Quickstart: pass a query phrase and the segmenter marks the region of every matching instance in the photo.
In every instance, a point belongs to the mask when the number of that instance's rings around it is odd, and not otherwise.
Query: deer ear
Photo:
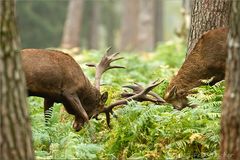
[[[168,97],[175,98],[176,98],[177,89],[176,86],[173,86],[168,93]]]
[[[105,104],[106,100],[107,102],[108,96],[108,92],[104,92],[101,96],[100,101],[101,104]]]

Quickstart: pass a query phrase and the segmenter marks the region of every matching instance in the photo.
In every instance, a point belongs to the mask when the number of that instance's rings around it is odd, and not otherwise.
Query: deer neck
[[[201,85],[201,80],[200,82],[199,76],[204,74],[205,66],[200,66],[205,64],[200,64],[201,58],[198,54],[191,53],[194,55],[188,57],[185,61],[181,68],[179,70],[177,74],[172,80],[170,84],[170,87],[176,86],[178,89],[182,89],[186,91],[188,91],[193,88],[198,86]]]

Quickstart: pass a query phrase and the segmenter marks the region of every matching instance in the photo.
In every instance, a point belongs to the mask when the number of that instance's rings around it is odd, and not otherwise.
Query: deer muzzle
[[[75,117],[75,119],[72,126],[75,130],[76,132],[80,131],[83,127],[84,126],[84,122],[82,118]]]

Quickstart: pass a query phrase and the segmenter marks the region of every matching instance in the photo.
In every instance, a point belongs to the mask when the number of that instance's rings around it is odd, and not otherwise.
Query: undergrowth
[[[190,103],[199,107],[193,108],[186,108],[180,111],[176,110],[170,105],[156,105],[146,102],[141,103],[135,102],[129,102],[129,104],[115,109],[115,113],[118,118],[112,117],[111,123],[112,129],[109,129],[106,124],[105,115],[100,115],[100,120],[93,119],[79,132],[75,132],[72,128],[73,117],[65,112],[61,104],[55,104],[52,110],[52,115],[47,124],[44,123],[43,102],[42,98],[32,97],[28,98],[30,114],[31,116],[35,155],[37,159],[81,159],[85,160],[90,159],[146,159],[217,159],[219,150],[220,116],[220,109],[224,87],[224,82],[220,82],[212,86],[207,85],[194,89],[196,93],[188,96]],[[157,79],[164,80],[163,83],[153,90],[162,97],[165,89],[169,82],[170,78],[174,75],[184,59],[184,48],[180,41],[173,43],[161,44],[157,49],[155,53],[144,53],[138,54],[122,53],[121,55],[126,58],[116,63],[126,67],[126,69],[115,70],[111,70],[104,75],[102,81],[103,85],[101,91],[109,91],[108,105],[118,99],[122,90],[121,86],[135,82],[145,85]],[[92,82],[94,79],[94,69],[88,68],[83,64],[90,62],[97,62],[102,55],[103,51],[88,51],[84,50],[80,56],[76,58],[82,67],[84,72]]]

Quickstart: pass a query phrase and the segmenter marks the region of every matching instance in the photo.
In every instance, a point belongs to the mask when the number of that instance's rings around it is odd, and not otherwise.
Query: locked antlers
[[[152,102],[156,104],[161,104],[165,102],[160,96],[152,91],[151,91],[154,88],[163,82],[163,81],[158,82],[158,80],[154,81],[150,86],[150,87],[154,87],[152,88],[148,88],[151,89],[150,91],[147,90],[145,90],[149,92],[146,94],[141,95],[138,97],[133,100],[135,100],[140,102],[144,101],[148,101]],[[121,97],[126,98],[128,98],[137,94],[143,91],[144,89],[144,87],[137,83],[133,83],[135,84],[133,85],[122,86],[125,88],[129,88],[133,90],[133,93],[129,93],[125,91],[125,92],[121,94]],[[146,89],[148,89],[147,87]]]
[[[160,81],[156,80],[145,88],[140,85],[136,83],[134,84],[136,85],[123,86],[123,87],[132,89],[134,91],[131,93],[125,92],[120,95],[125,99],[119,100],[117,101],[104,108],[103,112],[106,114],[107,124],[110,128],[110,113],[113,113],[113,108],[120,105],[126,104],[131,100],[139,101],[140,102],[144,101],[148,101],[152,102],[156,104],[164,104],[165,102],[164,100],[151,90],[163,82],[164,81]]]

